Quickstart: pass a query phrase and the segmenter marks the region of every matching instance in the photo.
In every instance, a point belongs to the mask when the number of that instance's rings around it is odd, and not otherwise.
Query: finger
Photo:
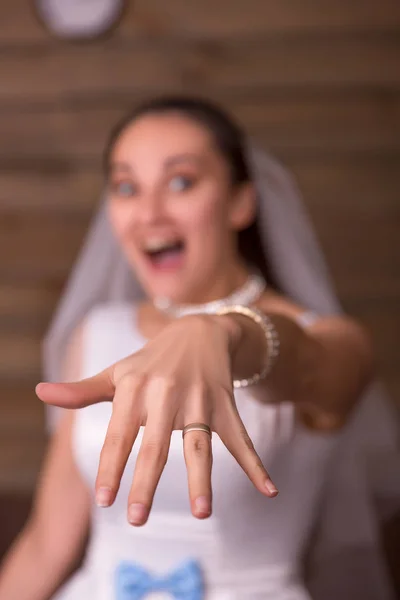
[[[138,455],[132,484],[128,501],[128,520],[132,525],[141,526],[147,521],[152,504],[156,488],[167,460],[173,427],[174,415],[170,409],[169,399],[174,390],[162,381],[154,381],[149,383],[146,390],[147,404],[152,407],[148,412],[141,447]]]
[[[48,404],[66,408],[76,409],[103,401],[112,399],[114,394],[115,389],[112,379],[112,368],[109,368],[94,376],[78,382],[68,383],[39,383],[36,387],[35,391],[40,400]]]
[[[198,518],[206,518],[212,513],[212,490],[211,481],[212,459],[212,451],[211,436],[205,432],[199,431],[188,431],[185,435],[183,440],[184,454],[187,470],[189,494],[191,504],[192,514]],[[199,423],[204,424],[209,426],[211,421],[211,414],[208,389],[202,384],[192,385],[187,398],[187,408],[184,415],[184,424]]]
[[[227,417],[222,425],[218,430],[219,436],[227,448],[234,457],[258,490],[270,497],[274,497],[278,494],[278,490],[272,481],[261,460],[257,453],[237,410],[235,405],[230,399]]]
[[[141,407],[140,397],[145,381],[143,377],[136,377],[126,376],[121,378],[117,386],[114,397],[112,414],[101,453],[96,484],[96,501],[99,506],[105,507],[111,505],[115,499],[125,467],[138,433],[143,418]]]
[[[211,483],[212,455],[211,436],[207,433],[200,431],[188,431],[185,435],[183,440],[185,461],[187,469],[188,478],[189,494],[193,515],[199,518],[205,518],[211,515],[212,509],[212,490]]]

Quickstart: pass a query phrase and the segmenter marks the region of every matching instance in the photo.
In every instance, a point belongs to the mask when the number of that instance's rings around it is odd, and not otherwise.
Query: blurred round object
[[[103,34],[113,27],[119,19],[125,5],[125,0],[35,0],[35,5],[39,18],[43,23],[52,33],[58,37],[69,39],[88,39],[97,37]]]

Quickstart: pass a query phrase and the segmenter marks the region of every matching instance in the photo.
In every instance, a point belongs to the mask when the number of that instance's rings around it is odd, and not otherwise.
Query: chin
[[[192,302],[196,302],[196,296],[193,285],[190,285],[190,281],[185,281],[182,275],[177,277],[168,277],[168,280],[160,281],[150,281],[148,280],[143,282],[143,286],[147,294],[150,299],[159,298],[167,298],[175,304],[183,304]]]
[[[191,301],[191,295],[189,291],[184,289],[179,285],[179,289],[175,286],[148,286],[148,295],[151,299],[158,298],[167,298],[175,304],[182,304],[187,303]]]
[[[148,298],[150,299],[159,298],[167,298],[174,302],[180,302],[181,297],[186,295],[182,289],[182,277],[173,277],[169,276],[160,278],[160,277],[155,278],[143,277],[138,277],[139,281]]]
[[[166,265],[153,265],[146,262],[139,261],[134,270],[139,281],[146,294],[150,299],[159,298],[167,298],[175,304],[195,303],[198,301],[199,289],[207,290],[210,281],[210,277],[203,273],[203,269],[178,262]],[[203,285],[200,284],[204,281]]]

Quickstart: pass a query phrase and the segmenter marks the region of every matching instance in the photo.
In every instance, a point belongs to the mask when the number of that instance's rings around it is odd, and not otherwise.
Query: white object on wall
[[[39,18],[52,33],[59,37],[73,39],[87,39],[94,38],[108,31],[116,22],[119,18],[125,5],[125,0],[35,0],[35,5]]]

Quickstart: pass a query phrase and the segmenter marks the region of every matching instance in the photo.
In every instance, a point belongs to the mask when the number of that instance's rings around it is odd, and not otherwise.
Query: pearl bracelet
[[[220,308],[215,314],[220,316],[234,313],[243,315],[251,319],[261,327],[265,335],[267,343],[267,352],[268,356],[266,364],[261,371],[256,373],[249,378],[232,381],[234,388],[244,388],[258,383],[266,378],[269,374],[277,360],[279,355],[280,340],[276,329],[271,319],[262,312],[256,308],[240,305],[233,305]]]

